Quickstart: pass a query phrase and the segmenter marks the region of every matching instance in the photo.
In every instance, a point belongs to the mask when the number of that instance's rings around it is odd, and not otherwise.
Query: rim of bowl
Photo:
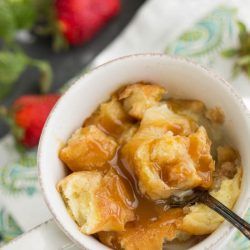
[[[50,120],[57,108],[63,100],[63,97],[72,89],[77,85],[79,81],[84,79],[90,74],[92,74],[107,65],[115,63],[118,61],[123,60],[141,57],[163,57],[167,58],[171,60],[183,62],[191,65],[206,73],[212,78],[218,81],[228,89],[231,93],[237,100],[246,117],[250,120],[250,112],[244,103],[240,95],[236,91],[231,84],[219,75],[210,69],[205,66],[195,62],[187,58],[182,57],[174,55],[169,55],[162,53],[136,53],[138,54],[133,54],[119,57],[108,61],[100,65],[95,67],[88,72],[82,74],[73,79],[71,84],[68,89],[64,92],[51,111],[49,115],[43,128],[38,147],[37,160],[39,181],[43,196],[44,200],[57,224],[60,228],[66,235],[70,239],[74,242],[79,246],[89,249],[89,245],[86,241],[86,246],[83,246],[73,234],[62,225],[60,219],[58,219],[57,214],[50,202],[44,187],[45,186],[44,181],[41,176],[42,168],[40,163],[40,159],[43,152],[42,147],[46,131]],[[224,238],[230,233],[231,235],[233,227],[228,229],[224,233],[216,242],[211,242],[211,245],[215,246]],[[243,206],[248,206],[250,201],[246,198],[246,202],[239,207],[243,208]],[[188,249],[190,250],[201,244],[204,240]],[[103,246],[108,247],[104,245],[104,243]],[[209,237],[208,236],[205,240]]]

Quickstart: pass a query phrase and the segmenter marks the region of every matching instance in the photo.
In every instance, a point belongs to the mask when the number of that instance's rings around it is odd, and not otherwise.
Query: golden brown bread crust
[[[105,134],[99,129],[93,125],[92,126],[81,128],[76,131],[67,142],[67,145],[60,150],[59,155],[60,159],[73,171],[92,170],[106,168],[105,163],[112,159],[116,152],[117,144],[113,138]]]
[[[105,103],[101,104],[99,109],[95,112],[88,118],[84,122],[83,126],[95,125],[106,133],[118,139],[122,134],[124,132],[131,127],[131,119],[128,115],[124,110],[121,103],[119,102],[115,96],[111,98],[111,100]]]
[[[211,122],[221,124],[224,122],[225,118],[224,111],[219,107],[213,107],[215,108],[211,108],[206,111],[206,116]]]
[[[147,110],[144,114],[140,126],[141,129],[147,129],[152,127],[152,128],[160,130],[163,134],[169,131],[170,131],[175,135],[184,135],[186,136],[196,131],[196,130],[199,126],[191,119],[185,116],[176,114],[170,110],[166,104],[161,104],[161,105],[153,107]]]
[[[129,85],[119,93],[118,98],[123,101],[123,105],[126,112],[131,116],[137,119],[142,119],[144,112],[149,108],[158,105],[162,97],[166,92],[166,91],[163,87],[156,85],[149,84],[143,83],[139,83],[135,84]]]
[[[175,99],[171,99],[171,98],[165,102],[167,103],[167,104],[169,108],[175,112],[175,113],[182,114],[190,115],[191,113],[196,114],[203,114],[206,110],[204,103],[198,100],[191,100]]]
[[[86,171],[76,172],[66,177],[58,183],[57,187],[65,203],[67,209],[80,228],[81,232],[88,234],[93,234],[100,231],[120,231],[124,229],[126,223],[135,219],[132,203],[133,202],[132,198],[122,180],[112,169],[108,173],[104,174],[98,171]]]

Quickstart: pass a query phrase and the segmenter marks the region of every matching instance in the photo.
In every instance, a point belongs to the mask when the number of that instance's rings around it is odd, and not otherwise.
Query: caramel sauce
[[[98,238],[107,245],[115,249],[123,249],[119,241],[122,240],[128,249],[145,249],[149,246],[149,249],[159,249],[163,244],[166,239],[171,240],[176,237],[177,229],[177,225],[182,220],[184,213],[182,209],[170,209],[166,206],[164,201],[154,201],[149,199],[143,195],[141,193],[138,186],[138,181],[132,168],[131,164],[128,163],[126,159],[121,156],[121,150],[122,146],[120,146],[114,158],[109,163],[123,180],[123,182],[129,194],[129,199],[127,199],[128,205],[134,209],[135,216],[135,220],[126,224],[125,227],[125,231],[117,232],[102,232],[98,233]]]
[[[120,242],[121,237],[131,249],[139,249],[136,245],[137,238],[143,238],[139,241],[143,244],[149,244],[150,246],[145,245],[145,248],[139,247],[142,249],[158,249],[163,244],[165,239],[172,240],[176,237],[177,228],[185,214],[185,209],[175,209],[169,208],[164,200],[160,200],[154,201],[148,198],[140,192],[138,185],[138,180],[134,172],[132,164],[122,157],[121,150],[124,145],[119,145],[115,155],[109,164],[122,179],[127,192],[123,199],[128,207],[133,208],[135,215],[135,220],[131,222],[126,223],[125,227],[125,231],[119,232],[110,231],[97,233],[98,238],[105,244],[115,249],[122,249]],[[125,119],[122,115],[120,120],[114,120],[114,117],[109,114],[100,116],[97,111],[84,121],[84,126],[94,124],[108,135],[118,139],[127,128]],[[155,166],[162,180],[171,187],[174,187],[189,175],[188,170],[183,171],[180,163],[178,166],[177,162],[173,162],[173,165],[177,164],[176,170],[179,175],[173,176],[169,176],[171,166],[160,167],[155,162]],[[203,187],[209,187],[212,182],[211,169],[209,169],[209,163],[205,157],[198,163],[199,167],[198,172],[201,178],[204,183]],[[186,134],[181,125],[169,123],[155,122],[153,127],[158,127],[167,131],[171,131],[175,134]],[[191,103],[188,108],[194,113],[198,113],[199,117],[204,111],[204,105],[199,101]],[[176,102],[172,100],[172,105],[174,110],[181,110],[189,102]],[[188,151],[191,155],[196,153],[198,147],[195,140]],[[198,126],[194,120],[189,118],[187,114],[182,114],[183,116],[187,115],[188,120],[194,132]],[[135,120],[128,120],[129,125],[135,124]],[[112,192],[112,186],[116,183],[110,185],[110,192]],[[117,196],[121,197],[122,192]],[[136,144],[132,146],[136,148]],[[152,244],[150,245],[149,238]]]
[[[111,167],[115,169],[116,173],[121,177],[126,188],[129,194],[129,199],[125,197],[124,198],[127,202],[127,206],[132,207],[135,213],[135,221],[126,224],[126,229],[136,228],[141,225],[146,225],[152,222],[159,222],[168,213],[169,220],[173,222],[179,220],[183,217],[183,213],[171,213],[172,209],[165,205],[166,203],[160,200],[154,201],[141,194],[138,185],[138,180],[134,172],[132,164],[122,157],[121,150],[124,145],[120,145],[113,159],[109,163]],[[108,135],[116,138],[119,137],[124,130],[123,123],[115,122],[109,117],[102,117],[102,119],[95,119],[95,113],[87,119],[84,124],[85,126],[94,123],[103,131]],[[170,174],[169,168],[173,168],[171,165],[163,167],[159,166],[155,162],[155,166],[162,180],[171,187],[174,187],[189,175],[186,169],[182,170],[181,164],[176,167],[176,176],[169,176]],[[203,159],[199,164],[198,172],[204,183],[204,187],[210,185],[212,181],[212,177],[206,159]],[[178,124],[158,124],[157,122],[153,124],[162,128],[167,125],[167,131],[170,130],[177,134],[183,132]],[[196,141],[190,147],[190,154],[196,154],[197,148]],[[178,164],[175,161],[172,165]],[[198,111],[203,108],[199,107]],[[112,231],[109,235],[114,233]]]
[[[123,180],[126,187],[130,195],[131,200],[133,201],[131,205],[135,210],[136,217],[136,221],[139,223],[147,221],[152,221],[157,220],[157,219],[164,211],[164,207],[158,205],[153,201],[143,196],[139,190],[138,183],[137,179],[130,164],[124,159],[121,156],[120,150],[119,148],[115,157],[114,157],[110,163]]]
[[[122,157],[120,152],[123,145],[120,145],[113,159],[108,163],[113,167],[123,180],[130,195],[133,204],[129,204],[135,209],[136,220],[139,224],[141,222],[155,220],[165,212],[165,210],[161,203],[149,199],[143,195],[141,193],[138,186],[138,181],[133,170],[133,166]],[[126,122],[124,116],[120,122],[119,119],[115,120],[109,115],[97,116],[100,111],[97,110],[88,118],[84,121],[84,127],[93,123],[108,135],[116,138],[122,135],[120,134],[128,127],[123,127]],[[176,170],[179,174],[177,177],[169,176],[169,170],[172,166],[159,167],[155,162],[155,166],[162,180],[170,186],[175,187],[181,180],[183,176],[184,180],[189,174],[182,170],[181,165]],[[209,186],[212,180],[212,177],[205,158],[197,165],[200,165],[198,171],[204,183],[204,186]],[[168,123],[154,122],[154,127],[165,128],[166,126],[166,131],[171,130],[175,134],[183,133],[181,125]],[[194,112],[200,113],[200,112],[204,111],[204,107],[197,101],[191,106]],[[193,141],[190,146],[189,151],[190,155],[195,155],[198,147],[197,142]],[[178,104],[174,108],[175,111],[183,109],[183,107],[189,102],[177,103]],[[176,105],[175,100],[172,100],[172,106]],[[175,163],[171,165],[174,165],[178,163]],[[132,120],[129,121],[131,124]]]

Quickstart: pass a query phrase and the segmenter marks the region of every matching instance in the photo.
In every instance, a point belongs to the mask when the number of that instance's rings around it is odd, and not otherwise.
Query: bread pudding
[[[204,205],[199,203],[183,208],[170,208],[166,203],[171,196],[184,196],[195,188],[206,189],[213,196],[229,208],[232,209],[240,193],[242,170],[239,153],[228,141],[222,127],[225,117],[222,109],[218,107],[207,108],[200,100],[185,100],[169,97],[166,90],[159,85],[141,82],[122,87],[112,94],[109,100],[98,107],[83,123],[82,127],[77,129],[60,150],[59,157],[68,168],[71,173],[57,184],[57,188],[65,204],[67,211],[78,226],[81,232],[88,235],[92,235],[105,245],[114,249],[137,250],[161,250],[165,245],[169,250],[173,244],[190,246],[198,242],[216,230],[223,221],[222,217]]]

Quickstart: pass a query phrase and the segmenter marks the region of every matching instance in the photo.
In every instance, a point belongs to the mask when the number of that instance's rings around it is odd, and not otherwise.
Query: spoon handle
[[[215,211],[223,217],[228,221],[240,231],[250,240],[250,224],[241,218],[231,210],[229,209],[216,199],[212,196],[207,193],[205,194],[200,196],[200,201]]]

